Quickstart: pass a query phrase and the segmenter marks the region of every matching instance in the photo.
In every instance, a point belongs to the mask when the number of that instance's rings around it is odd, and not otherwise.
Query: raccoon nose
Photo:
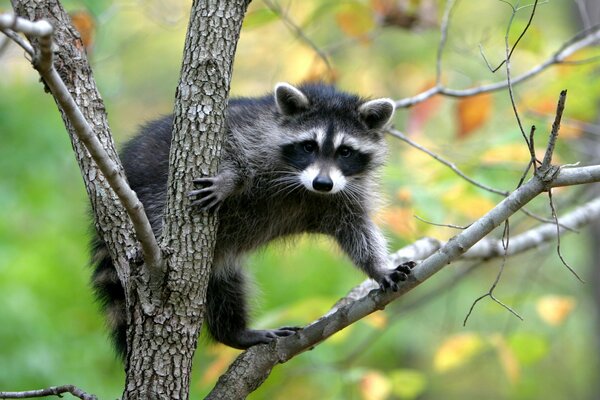
[[[330,192],[333,187],[333,182],[329,176],[325,175],[319,175],[313,180],[312,184],[313,188],[317,191],[322,192]]]

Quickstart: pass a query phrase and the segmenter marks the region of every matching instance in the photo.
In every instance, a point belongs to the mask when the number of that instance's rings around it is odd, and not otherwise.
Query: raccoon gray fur
[[[241,269],[245,255],[275,239],[301,233],[320,233],[333,237],[356,265],[384,289],[398,290],[397,282],[406,279],[412,265],[389,266],[386,240],[371,219],[377,197],[378,170],[384,161],[385,153],[384,130],[394,114],[394,102],[389,99],[366,100],[323,84],[305,84],[295,87],[284,82],[275,86],[274,93],[263,97],[230,99],[226,119],[226,131],[219,170],[217,176],[194,179],[196,189],[189,193],[193,207],[219,211],[219,224],[213,270],[208,285],[206,322],[210,336],[224,344],[241,349],[293,334],[296,328],[264,330],[249,330],[244,273]],[[142,203],[156,235],[160,235],[167,188],[169,152],[173,119],[169,116],[143,126],[139,135],[126,144],[122,152],[123,165],[130,184]],[[95,267],[93,282],[98,296],[106,309],[116,345],[121,354],[125,353],[125,324],[124,293],[103,242],[97,237],[93,244]]]

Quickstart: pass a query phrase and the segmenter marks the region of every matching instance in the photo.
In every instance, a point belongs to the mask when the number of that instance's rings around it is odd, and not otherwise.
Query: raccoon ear
[[[382,98],[368,101],[359,106],[358,111],[361,118],[370,129],[381,129],[387,125],[393,117],[395,109],[395,104],[393,100],[388,98]]]
[[[284,115],[293,115],[307,109],[309,105],[309,101],[305,94],[295,87],[285,82],[280,82],[275,85],[274,94],[276,106],[279,112]]]

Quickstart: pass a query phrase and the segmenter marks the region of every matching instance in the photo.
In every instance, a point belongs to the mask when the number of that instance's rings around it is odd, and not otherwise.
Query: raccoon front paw
[[[216,211],[220,206],[223,201],[227,198],[230,193],[229,185],[226,178],[222,175],[218,175],[214,177],[207,177],[194,179],[193,183],[202,187],[201,189],[189,191],[188,196],[192,199],[191,206],[193,207],[197,207],[202,210],[209,210]]]
[[[409,261],[399,265],[399,266],[392,270],[386,271],[385,275],[379,280],[380,289],[384,291],[390,288],[395,292],[399,290],[398,282],[402,281],[406,281],[411,273],[411,271],[417,264],[413,261]]]

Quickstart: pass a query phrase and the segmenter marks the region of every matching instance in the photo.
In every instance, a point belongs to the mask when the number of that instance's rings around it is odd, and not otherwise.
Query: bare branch
[[[18,45],[31,57],[33,57],[34,53],[33,47],[31,45],[15,32],[12,29],[0,27],[0,32],[6,35],[7,39],[2,45],[3,49],[6,44],[8,44],[11,40]]]
[[[73,385],[64,385],[62,386],[57,386],[44,389],[16,392],[0,392],[0,399],[16,399],[33,398],[51,396],[55,396],[62,397],[62,394],[69,393],[78,398],[84,400],[97,400],[96,396],[87,393]]]
[[[545,61],[532,68],[528,71],[512,79],[512,85],[516,85],[537,75],[551,66],[562,63],[571,55],[580,50],[593,44],[600,39],[600,24],[589,29],[582,31],[567,41],[554,53]],[[453,89],[440,86],[436,86],[414,96],[395,101],[396,108],[407,108],[424,101],[433,96],[438,94],[450,97],[465,97],[472,96],[483,93],[493,92],[507,88],[508,84],[506,80],[494,83],[466,89]]]
[[[560,94],[555,115],[555,118],[552,127],[546,152],[541,166],[542,170],[546,170],[551,166],[552,156],[558,136],[560,127],[561,120],[564,110],[567,92],[566,90],[562,90]]]

